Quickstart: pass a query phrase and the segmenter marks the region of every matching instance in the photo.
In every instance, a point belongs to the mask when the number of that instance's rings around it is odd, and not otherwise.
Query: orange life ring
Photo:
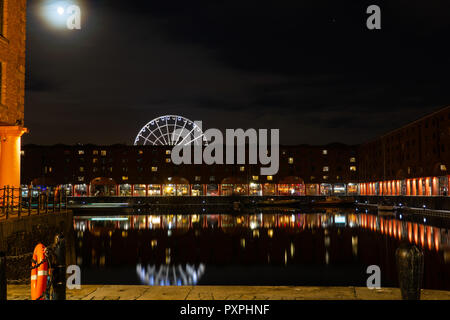
[[[48,269],[48,263],[45,256],[45,246],[40,243],[34,249],[32,265],[31,276],[31,299],[36,300],[40,298],[41,301],[45,298],[42,296],[45,291],[47,287]],[[38,265],[35,269],[34,267]]]

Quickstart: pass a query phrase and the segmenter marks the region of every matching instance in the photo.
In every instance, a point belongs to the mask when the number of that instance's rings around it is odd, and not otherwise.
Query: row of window
[[[288,159],[288,163],[291,164],[295,163],[294,162],[294,158],[293,157],[289,157]],[[349,160],[350,163],[354,163],[356,162],[356,158],[355,157],[351,157]],[[324,151],[326,151],[325,149]]]

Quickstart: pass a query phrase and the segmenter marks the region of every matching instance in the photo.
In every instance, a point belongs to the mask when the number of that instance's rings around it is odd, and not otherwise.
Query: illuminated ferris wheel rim
[[[177,115],[165,115],[153,119],[145,124],[141,129],[135,139],[134,145],[158,145],[173,146],[179,144],[189,145],[193,143],[198,145],[203,144],[207,144],[206,139],[201,128],[193,121],[185,117]]]

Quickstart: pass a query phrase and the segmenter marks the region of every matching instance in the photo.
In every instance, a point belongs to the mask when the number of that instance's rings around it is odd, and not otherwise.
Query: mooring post
[[[66,252],[65,239],[62,233],[55,237],[54,251],[55,255],[56,264],[53,271],[54,272],[53,277],[53,284],[54,282],[53,289],[54,289],[53,294],[53,300],[66,300]]]
[[[396,251],[396,259],[399,284],[403,301],[404,300],[420,300],[424,266],[424,256],[422,250],[416,246],[407,242],[403,242]]]
[[[7,287],[6,268],[6,256],[4,252],[0,252],[0,301],[8,300],[7,299]]]
[[[6,219],[8,219],[9,213],[9,186],[7,186],[5,187],[6,193]]]
[[[18,207],[18,215],[19,219],[21,217],[22,205],[23,198],[22,197],[22,188],[19,187],[18,189],[19,193],[18,200],[19,198]]]

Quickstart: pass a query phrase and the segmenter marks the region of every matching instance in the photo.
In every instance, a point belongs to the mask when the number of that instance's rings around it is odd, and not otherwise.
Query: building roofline
[[[385,137],[391,135],[396,132],[404,129],[415,124],[433,116],[446,110],[446,109],[450,109],[450,104],[449,106],[443,107],[437,110],[423,116],[398,128],[388,131],[385,133],[375,138],[369,140],[360,144],[361,146],[364,145],[372,143]]]

